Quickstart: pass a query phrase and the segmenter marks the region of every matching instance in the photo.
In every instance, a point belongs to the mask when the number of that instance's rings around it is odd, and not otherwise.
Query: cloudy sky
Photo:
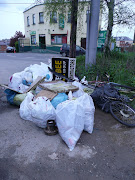
[[[12,35],[13,37],[16,31],[20,31],[24,33],[24,24],[23,11],[29,6],[36,1],[34,0],[0,0],[0,40],[2,39],[9,38],[7,39],[11,38]],[[23,4],[18,4],[21,3]]]
[[[35,1],[36,0],[0,0],[0,40],[5,38],[9,39],[14,35],[16,31],[21,31],[24,35],[24,25],[23,12],[25,9],[26,8],[32,5]],[[131,38],[132,40],[134,36],[134,28],[130,30],[131,29],[125,28],[115,28],[113,32],[113,36],[126,36]]]

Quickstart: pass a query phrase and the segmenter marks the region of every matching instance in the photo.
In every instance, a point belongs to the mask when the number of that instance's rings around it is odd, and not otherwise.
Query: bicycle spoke
[[[135,111],[127,105],[119,102],[114,102],[116,103],[112,103],[110,107],[111,115],[112,113],[113,117],[122,123],[129,126],[135,126]]]

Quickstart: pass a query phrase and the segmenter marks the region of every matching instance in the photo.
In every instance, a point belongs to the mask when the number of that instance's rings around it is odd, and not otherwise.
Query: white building
[[[33,46],[41,46],[41,48],[45,48],[46,46],[53,45],[60,45],[65,43],[70,44],[70,38],[71,22],[70,24],[71,15],[67,10],[66,14],[66,18],[61,18],[61,16],[57,14],[59,13],[57,12],[52,15],[50,12],[50,17],[48,17],[44,9],[44,5],[43,4],[39,4],[27,9],[27,10],[24,11],[24,17],[25,33],[25,37],[30,39],[30,45]],[[77,36],[76,43],[77,45],[81,46],[81,41],[86,40],[86,33],[87,25],[86,18],[86,14],[88,7],[88,5],[85,6],[84,11],[81,16],[78,16],[77,32]],[[100,23],[98,24],[101,24],[101,19],[100,17]],[[52,23],[49,22],[51,21]]]
[[[114,37],[114,38],[116,41],[116,46],[119,47],[128,47],[132,46],[133,42],[133,40],[128,37],[124,36],[120,36],[122,37]]]

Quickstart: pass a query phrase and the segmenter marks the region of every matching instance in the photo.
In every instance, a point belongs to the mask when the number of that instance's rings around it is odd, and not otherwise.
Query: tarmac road
[[[119,123],[111,117],[111,115],[103,112],[96,108],[94,130],[92,134],[90,134],[83,132],[74,150],[71,153],[68,148],[59,135],[51,136],[45,135],[43,129],[36,126],[31,122],[22,120],[19,115],[19,108],[8,104],[5,97],[4,90],[0,88],[0,180],[93,180],[97,179],[102,180],[135,180],[135,128],[129,128]],[[0,83],[7,84],[9,76],[16,72],[20,71],[31,64],[43,62],[47,62],[48,56],[50,57],[53,55],[21,53],[23,54],[0,54]]]
[[[62,56],[58,54],[48,54],[30,53],[0,53],[0,84],[7,84],[10,76],[14,73],[17,72],[23,71],[24,69],[32,64],[40,64],[40,62],[46,63],[47,64],[49,59],[50,59],[55,56]]]

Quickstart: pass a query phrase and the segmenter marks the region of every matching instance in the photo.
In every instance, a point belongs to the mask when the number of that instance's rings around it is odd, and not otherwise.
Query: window
[[[28,15],[27,20],[27,26],[30,26],[29,17]]]
[[[67,43],[67,35],[63,34],[65,35],[51,35],[51,44],[63,44]]]
[[[33,26],[35,23],[35,14],[33,14],[32,16],[33,22]]]
[[[43,12],[40,12],[39,15],[39,23],[44,23],[43,14]]]
[[[71,23],[71,12],[68,12],[68,21],[66,22]]]
[[[50,22],[53,23],[57,23],[57,13],[55,12],[51,12],[50,15]]]
[[[31,35],[31,44],[34,45],[36,44],[36,35]]]
[[[76,50],[79,51],[81,50],[80,47],[76,46]]]

